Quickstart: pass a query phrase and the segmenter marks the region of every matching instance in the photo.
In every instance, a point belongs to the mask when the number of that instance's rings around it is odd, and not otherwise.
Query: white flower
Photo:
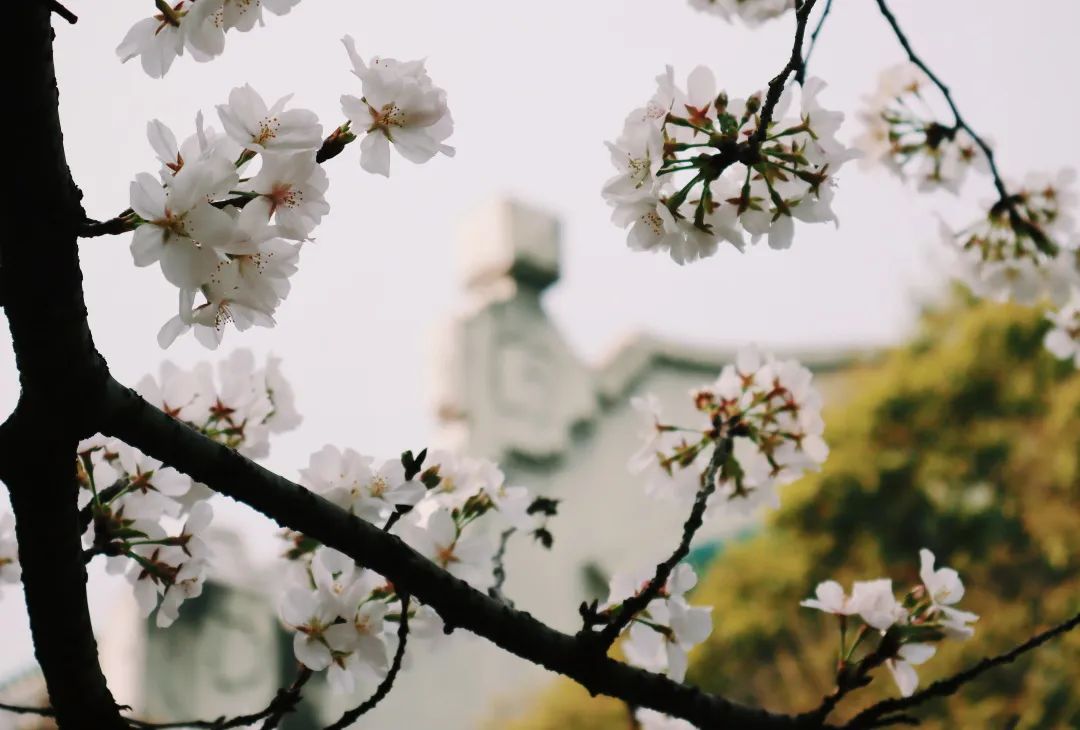
[[[174,134],[165,124],[155,119],[147,123],[147,136],[151,146],[162,165],[159,174],[163,184],[168,185],[172,178],[183,166],[185,161],[216,157],[221,159],[220,165],[237,158],[241,150],[238,144],[212,127],[205,127],[202,111],[196,114],[196,132],[178,145]]]
[[[324,638],[324,634],[331,625],[335,617],[332,611],[321,601],[319,592],[295,588],[286,593],[280,607],[280,615],[283,622],[290,628],[296,632],[293,638],[294,654],[299,661],[312,670],[319,671],[330,666],[332,659],[331,651]]]
[[[657,183],[655,176],[662,162],[663,140],[658,127],[648,121],[640,121],[633,113],[627,121],[622,134],[615,143],[607,142],[613,164],[618,171],[616,175],[605,183],[602,193],[606,199],[618,200],[627,196],[633,196],[644,190],[651,190]]]
[[[354,73],[362,82],[363,97],[347,95],[341,97],[342,110],[355,128],[353,133],[366,135],[361,142],[361,166],[369,172],[389,176],[389,146],[391,141],[402,156],[414,163],[426,162],[439,153],[452,157],[454,148],[442,143],[453,132],[453,122],[446,104],[446,93],[434,85],[426,72],[423,61],[398,61],[394,59],[376,57],[368,64],[358,55],[352,36],[344,36],[343,41],[353,66]]]
[[[377,585],[378,579],[373,579],[373,574],[358,567],[352,559],[340,552],[326,547],[320,547],[316,551],[311,564],[311,573],[320,602],[333,616],[348,619],[354,615],[361,601],[365,599]]]
[[[184,45],[184,24],[159,13],[150,18],[143,19],[133,25],[115,51],[123,63],[138,56],[145,72],[153,78],[161,78],[168,71],[176,57],[183,55]],[[179,1],[173,8],[175,15],[181,15],[186,12],[185,7],[190,5],[183,0]]]
[[[186,163],[164,189],[152,175],[141,172],[130,185],[131,208],[146,222],[136,227],[131,245],[134,262],[138,267],[160,262],[162,273],[169,282],[183,289],[196,289],[209,277],[220,260],[218,250],[226,248],[233,238],[234,220],[226,213],[210,204],[210,199],[228,191],[237,181],[237,174],[229,161],[218,156]]]
[[[376,469],[372,468],[373,457],[363,456],[351,449],[340,450],[333,446],[328,445],[311,456],[308,469],[300,470],[304,486],[323,495],[336,504],[368,521],[375,522],[386,519],[396,506],[403,505],[414,505],[426,494],[423,485],[413,480],[405,480],[404,468],[399,460],[388,460]]]
[[[262,167],[254,177],[241,185],[240,190],[256,193],[258,197],[248,202],[244,210],[259,210],[265,222],[273,218],[278,230],[281,234],[294,239],[306,239],[330,208],[324,197],[329,184],[327,174],[308,151],[289,154],[265,154],[262,158]]]
[[[835,581],[830,580],[819,583],[815,590],[815,598],[802,600],[799,604],[804,607],[816,609],[828,613],[845,616],[852,615],[858,612],[859,608],[855,603],[852,597],[846,595],[841,585]]]
[[[1056,358],[1064,360],[1072,360],[1075,367],[1080,368],[1080,297],[1057,311],[1048,312],[1046,316],[1054,326],[1045,334],[1044,345]]]
[[[933,656],[937,648],[929,644],[915,643],[901,646],[896,657],[886,661],[886,665],[898,687],[902,696],[907,697],[913,693],[918,684],[918,677],[914,667],[923,663]]]
[[[642,708],[635,711],[635,717],[642,730],[696,730],[695,726],[684,720],[668,716],[653,710],[645,708]]]
[[[852,605],[857,609],[857,613],[866,623],[880,631],[885,631],[895,624],[907,618],[907,612],[894,596],[890,579],[878,579],[870,581],[856,581],[853,585],[851,600]]]
[[[444,451],[437,450],[430,452],[426,464],[438,466],[439,483],[429,491],[425,502],[431,502],[436,508],[444,507],[450,510],[459,509],[467,502],[491,484],[487,481],[492,475],[491,469],[494,465],[484,460],[470,458]]]
[[[18,547],[15,535],[15,522],[13,514],[9,512],[0,513],[0,583],[18,583],[21,578],[21,567],[19,562]]]
[[[354,615],[344,623],[334,625],[325,632],[327,643],[337,653],[344,654],[343,658],[336,657],[328,672],[328,680],[333,690],[341,695],[355,691],[356,680],[364,676],[379,678],[385,674],[388,667],[387,648],[384,636],[384,620],[389,608],[385,602],[372,599],[354,609]]]
[[[920,578],[931,601],[933,609],[940,614],[942,626],[951,637],[958,638],[968,638],[974,634],[974,629],[967,625],[979,619],[976,614],[953,608],[964,596],[964,587],[957,572],[950,568],[934,569],[935,557],[931,551],[925,548],[920,550]]]
[[[320,146],[322,139],[322,129],[315,114],[307,109],[284,109],[292,95],[278,100],[273,106],[268,108],[259,94],[248,84],[231,90],[228,104],[217,106],[218,113],[227,134],[248,150],[255,152],[314,150]]]
[[[164,514],[175,517],[179,514],[180,504],[173,499],[184,495],[190,489],[191,479],[169,467],[163,466],[162,462],[147,456],[133,447],[120,443],[116,449],[119,464],[128,480],[124,493],[116,501],[117,506],[128,518],[157,520]]]
[[[202,380],[192,371],[184,371],[171,362],[166,361],[161,364],[159,372],[159,380],[148,374],[138,381],[136,389],[145,400],[168,415],[189,423],[201,423],[207,419],[213,398],[212,389],[205,388]]]
[[[155,619],[156,625],[160,628],[166,628],[172,625],[178,617],[180,605],[187,599],[197,597],[201,594],[206,575],[206,564],[204,560],[192,559],[181,564],[170,585],[166,587]]]
[[[415,519],[402,521],[402,537],[417,551],[454,576],[469,583],[478,590],[484,590],[494,583],[492,562],[495,549],[488,536],[461,533],[448,509],[440,508],[428,516],[426,523],[422,525]]]

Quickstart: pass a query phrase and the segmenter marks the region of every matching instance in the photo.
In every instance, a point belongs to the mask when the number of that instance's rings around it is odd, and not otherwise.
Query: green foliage
[[[989,304],[966,304],[927,315],[917,340],[848,375],[846,403],[826,414],[832,453],[823,470],[784,490],[782,508],[757,535],[724,548],[691,600],[714,606],[714,634],[692,657],[689,681],[734,699],[788,712],[813,708],[832,687],[837,637],[835,618],[797,606],[821,579],[834,578],[849,586],[851,580],[890,576],[899,591],[917,583],[918,548],[930,547],[942,564],[958,569],[968,590],[961,607],[981,614],[973,640],[943,643],[936,657],[919,669],[921,684],[949,675],[987,655],[998,653],[1080,610],[1080,373],[1045,353],[1040,342],[1047,326],[1033,310]],[[977,680],[951,698],[926,704],[918,712],[925,728],[1080,728],[1080,635],[1073,633]],[[562,681],[515,730],[613,730],[628,727],[626,710],[613,701],[592,698]],[[897,694],[886,671],[878,670],[874,683],[843,703],[831,719],[838,722],[878,699]]]

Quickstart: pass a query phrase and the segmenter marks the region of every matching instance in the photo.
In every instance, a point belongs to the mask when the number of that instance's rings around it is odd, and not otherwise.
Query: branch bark
[[[99,409],[107,368],[95,349],[87,323],[77,251],[76,228],[82,217],[81,194],[72,182],[64,154],[52,53],[51,11],[48,3],[19,1],[7,6],[5,52],[13,55],[8,63],[11,98],[18,100],[18,112],[7,116],[13,138],[19,142],[11,147],[18,184],[9,186],[3,198],[5,235],[0,241],[0,297],[8,318],[22,388],[17,409],[0,427],[0,477],[8,487],[15,516],[24,588],[36,653],[59,725],[66,728],[126,728],[100,670],[88,607],[73,467],[76,442],[90,429],[90,415]]]

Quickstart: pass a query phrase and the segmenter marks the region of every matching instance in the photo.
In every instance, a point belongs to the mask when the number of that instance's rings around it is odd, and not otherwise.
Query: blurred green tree
[[[844,401],[826,415],[832,452],[823,470],[786,489],[782,507],[757,534],[727,546],[709,568],[691,602],[714,606],[714,634],[692,655],[689,682],[738,700],[786,711],[810,710],[832,689],[837,643],[836,619],[798,606],[820,580],[835,578],[848,587],[851,581],[889,575],[898,591],[918,582],[918,548],[930,547],[942,564],[957,568],[968,589],[961,607],[981,614],[973,640],[943,643],[937,656],[919,669],[921,685],[1006,649],[1080,608],[1080,371],[1053,359],[1041,346],[1047,325],[1032,309],[964,301],[925,315],[917,338],[851,373]],[[972,682],[951,698],[932,701],[915,712],[925,728],[1080,728],[1080,635],[1074,632]],[[631,726],[628,709],[617,701],[591,697],[563,680],[545,694],[513,730],[610,730]],[[886,670],[880,668],[872,685],[845,700],[831,718],[836,722],[897,691]]]

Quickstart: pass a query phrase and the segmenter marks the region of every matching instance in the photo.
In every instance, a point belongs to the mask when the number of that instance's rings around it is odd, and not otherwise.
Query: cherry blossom
[[[715,77],[709,69],[700,65],[689,74],[685,90],[675,84],[672,68],[657,78],[657,92],[645,106],[629,113],[619,139],[609,145],[617,174],[604,185],[603,196],[613,208],[612,222],[629,230],[627,244],[635,251],[666,251],[680,265],[715,254],[723,241],[743,251],[745,231],[754,242],[766,237],[771,248],[788,248],[793,241],[795,219],[810,223],[836,221],[832,206],[835,171],[855,155],[835,138],[844,115],[824,109],[817,99],[825,83],[813,78],[800,87],[788,86],[777,103],[769,128],[757,139],[761,95],[740,100],[718,91]],[[798,116],[786,118],[788,108],[799,107]]]
[[[854,604],[852,597],[846,595],[842,586],[835,581],[829,580],[818,584],[815,590],[815,598],[802,600],[799,604],[804,607],[817,609],[827,613],[846,616],[858,613],[858,606]]]
[[[288,154],[266,154],[262,156],[262,167],[254,177],[240,186],[240,190],[258,195],[246,204],[245,215],[248,210],[259,211],[266,222],[273,218],[278,232],[290,238],[301,240],[307,238],[330,208],[324,197],[329,184],[327,174],[308,151]]]
[[[979,618],[976,614],[960,610],[952,607],[964,597],[964,587],[957,572],[951,568],[934,569],[935,556],[929,549],[920,549],[920,578],[931,602],[930,612],[940,616],[941,625],[954,638],[968,638],[974,634],[974,629],[968,625]]]
[[[1080,368],[1080,298],[1074,297],[1070,303],[1059,310],[1047,313],[1047,318],[1054,326],[1045,334],[1044,343],[1047,349],[1056,357],[1063,360],[1071,360],[1076,368]]]
[[[152,78],[161,78],[167,73],[175,59],[184,53],[186,25],[181,21],[192,4],[181,0],[172,7],[172,12],[168,16],[162,13],[158,13],[149,18],[142,19],[132,26],[115,51],[123,63],[139,56],[143,70]]]
[[[936,652],[936,647],[929,644],[912,643],[901,646],[896,657],[886,660],[886,666],[890,672],[902,696],[907,697],[913,693],[918,684],[918,678],[914,666],[927,662]]]
[[[372,457],[364,456],[350,449],[341,450],[328,445],[311,456],[308,469],[301,470],[303,484],[333,502],[366,520],[376,522],[387,519],[397,506],[413,506],[425,495],[424,486],[418,482],[405,479],[404,468],[399,459],[388,460],[374,468]]]
[[[163,188],[151,174],[140,173],[130,187],[131,207],[146,222],[136,228],[131,247],[134,263],[138,266],[146,266],[159,261],[163,274],[170,283],[185,289],[195,289],[211,275],[220,260],[218,250],[227,247],[233,237],[233,222],[230,216],[209,203],[212,198],[228,191],[238,181],[235,169],[226,159],[214,157],[187,163],[173,178],[168,188]]]
[[[391,142],[402,156],[414,163],[426,162],[439,153],[452,157],[455,149],[443,143],[453,130],[453,122],[446,104],[446,93],[433,84],[424,67],[424,61],[400,61],[390,58],[375,57],[367,64],[358,53],[352,36],[344,36],[343,41],[353,66],[353,72],[362,82],[362,97],[347,95],[341,97],[342,110],[354,127],[354,131],[365,135],[361,142],[361,167],[369,172],[389,176],[390,160],[389,150]]]
[[[246,32],[263,23],[262,7],[277,15],[287,14],[300,0],[197,0],[182,22],[186,29],[186,41],[197,61],[207,61],[221,54],[224,49],[226,32],[233,29]]]
[[[822,398],[813,385],[810,371],[794,360],[779,360],[772,356],[763,356],[754,348],[741,348],[734,363],[725,367],[715,382],[691,393],[692,403],[706,418],[698,425],[661,423],[657,402],[646,399],[636,401],[634,406],[645,413],[648,421],[642,449],[631,459],[632,471],[646,472],[648,494],[691,502],[702,488],[711,463],[710,453],[722,445],[727,452],[712,473],[714,493],[709,497],[709,515],[722,509],[749,515],[762,506],[776,507],[780,503],[777,488],[798,479],[805,471],[818,469],[828,456],[828,448],[823,438]]]
[[[635,719],[640,726],[641,730],[696,730],[694,725],[684,720],[671,717],[650,709],[645,708],[641,708],[635,711]]]
[[[295,632],[293,639],[294,654],[299,661],[312,670],[319,671],[329,667],[332,660],[331,650],[323,636],[333,623],[335,617],[331,609],[319,599],[319,592],[295,588],[286,593],[280,607],[280,615],[283,622]]]
[[[463,533],[449,510],[445,508],[440,508],[430,514],[422,524],[417,518],[402,520],[401,536],[417,551],[454,576],[469,583],[477,589],[484,590],[493,584],[492,564],[495,548],[488,536],[484,535]]]
[[[932,84],[923,72],[912,63],[904,63],[881,72],[877,90],[866,98],[864,109],[858,114],[866,129],[855,141],[856,146],[863,151],[865,164],[879,163],[902,178],[914,177],[921,191],[930,191],[940,187],[954,193],[958,192],[970,169],[989,172],[987,159],[969,133],[958,125],[939,122],[924,93]]]
[[[226,133],[245,149],[254,152],[284,152],[317,149],[322,140],[322,129],[315,114],[307,109],[284,109],[292,95],[281,98],[269,107],[249,84],[231,90],[227,104],[217,106],[217,110]]]

